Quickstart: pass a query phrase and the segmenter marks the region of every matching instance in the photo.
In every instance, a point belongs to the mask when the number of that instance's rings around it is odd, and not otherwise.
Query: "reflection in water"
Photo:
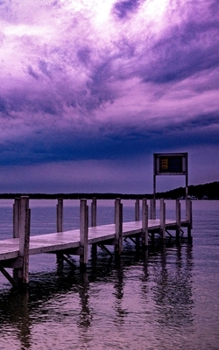
[[[113,293],[115,297],[114,309],[116,312],[114,320],[114,322],[117,326],[121,326],[124,322],[124,318],[127,313],[127,311],[123,308],[122,303],[123,303],[124,287],[124,267],[122,261],[118,257],[117,261],[116,270],[114,275],[115,279],[114,286],[115,292]]]
[[[111,328],[115,327],[116,331],[126,337],[130,330],[130,323],[133,317],[140,323],[140,327],[147,328],[151,322],[153,313],[155,329],[162,327],[166,330],[178,329],[183,326],[191,327],[193,320],[192,309],[193,305],[192,292],[192,247],[188,245],[182,247],[166,248],[157,252],[144,251],[136,257],[136,251],[131,247],[126,248],[122,257],[115,261],[99,252],[96,265],[91,265],[86,274],[81,275],[77,270],[64,269],[64,274],[61,278],[54,272],[39,274],[32,274],[29,291],[20,293],[13,291],[0,295],[0,325],[3,333],[9,327],[17,336],[17,340],[21,345],[16,348],[31,349],[36,343],[36,326],[51,328],[58,323],[62,328],[62,323],[68,324],[69,329],[62,329],[61,333],[65,332],[69,335],[69,330],[73,327],[75,331],[71,335],[74,339],[77,328],[78,336],[76,346],[83,344],[84,348],[89,348],[95,333],[94,327],[97,323],[97,317],[104,320]],[[99,299],[102,287],[106,286],[105,300],[102,305]],[[106,311],[110,319],[104,318],[101,311],[100,306]],[[104,331],[105,324],[98,324],[98,332]],[[119,338],[113,341],[116,349],[118,346]],[[134,307],[139,308],[139,315],[134,311]],[[55,336],[55,331],[49,336]],[[155,302],[150,310],[152,304],[151,300]],[[151,333],[147,331],[147,337]]]
[[[81,277],[81,282],[78,289],[79,293],[81,310],[79,320],[79,324],[78,322],[79,327],[84,329],[85,330],[91,325],[92,317],[91,312],[89,306],[89,284],[88,277],[86,273],[84,273]]]
[[[3,330],[5,326],[11,325],[10,327],[16,326],[16,333],[22,349],[29,349],[31,346],[31,321],[29,315],[29,295],[28,291],[24,291],[19,293],[14,293],[16,292],[12,291],[8,294],[4,295],[0,298],[0,321],[1,329]]]
[[[192,292],[192,247],[188,245],[182,248],[179,244],[175,249],[168,250],[164,247],[160,255],[160,260],[154,266],[154,272],[153,270],[154,279],[153,296],[157,312],[157,322],[165,327],[171,328],[178,328],[182,326],[191,327],[193,320],[193,316],[192,309],[193,305]],[[182,252],[185,256],[185,259],[182,259]]]
[[[29,291],[23,292],[10,291],[9,283],[0,278],[0,349],[9,350],[44,350],[100,349],[159,349],[214,350],[218,349],[219,338],[218,307],[218,251],[219,244],[218,215],[219,201],[214,203],[195,201],[193,206],[199,206],[199,211],[194,211],[193,247],[184,243],[180,246],[165,247],[163,251],[157,250],[136,254],[136,247],[127,242],[119,263],[98,248],[97,259],[88,269],[87,274],[82,277],[77,269],[72,272],[69,267],[64,266],[64,275],[57,277],[54,259],[47,255],[45,259],[35,259],[32,268]],[[45,221],[36,220],[36,233],[41,228],[41,232],[46,229],[50,232],[55,213],[54,209],[45,225]],[[4,225],[0,236],[6,238],[6,233],[11,234],[11,228]],[[72,221],[73,210],[69,210],[69,229]],[[42,208],[44,214],[50,213]],[[0,214],[1,220],[5,216]],[[8,219],[4,222],[13,222]]]

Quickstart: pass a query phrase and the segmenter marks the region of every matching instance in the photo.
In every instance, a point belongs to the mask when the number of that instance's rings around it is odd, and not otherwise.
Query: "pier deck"
[[[80,247],[80,229],[66,231],[48,234],[35,235],[30,237],[29,248],[29,255],[57,252]],[[107,224],[109,225],[104,225],[92,227],[88,227],[88,244],[100,243],[104,243],[105,241],[114,240],[116,237],[115,224]],[[0,261],[14,259],[19,256],[19,238],[12,238],[10,239],[0,240]],[[127,222],[123,223],[123,230],[122,234],[124,238],[137,235],[136,236],[142,232],[142,221],[136,221],[132,222]],[[157,231],[161,228],[160,224],[160,220],[148,220],[148,231],[150,232]],[[166,220],[165,228],[176,228],[176,221],[172,220]],[[186,225],[186,221],[181,221],[181,225]]]
[[[91,227],[88,227],[88,207],[86,199],[81,199],[80,204],[80,228],[63,232],[63,201],[59,199],[57,206],[57,232],[54,233],[31,236],[30,231],[30,216],[29,201],[28,197],[23,197],[15,200],[14,208],[13,229],[13,238],[9,239],[0,240],[0,272],[14,285],[20,284],[24,285],[29,282],[29,255],[45,253],[52,253],[57,255],[57,262],[61,267],[65,261],[72,265],[69,255],[80,255],[80,267],[85,268],[88,261],[88,246],[91,245],[96,249],[98,245],[106,249],[110,253],[106,247],[108,245],[114,245],[116,254],[121,254],[123,247],[123,238],[136,238],[135,242],[141,242],[142,246],[147,247],[150,238],[153,238],[156,233],[164,243],[165,236],[170,234],[168,230],[174,230],[176,233],[176,238],[179,238],[182,226],[187,227],[189,238],[192,225],[191,216],[185,220],[181,220],[180,201],[176,201],[176,220],[171,220],[166,218],[166,210],[164,200],[161,200],[160,207],[160,219],[148,219],[148,207],[146,199],[142,199],[142,220],[140,220],[139,205],[139,201],[136,201],[135,214],[135,221],[131,222],[123,222],[123,206],[120,199],[115,200],[115,223],[106,225],[96,226],[96,199],[91,203]],[[5,268],[12,268],[14,272],[12,277]],[[192,206],[188,206],[190,213]]]

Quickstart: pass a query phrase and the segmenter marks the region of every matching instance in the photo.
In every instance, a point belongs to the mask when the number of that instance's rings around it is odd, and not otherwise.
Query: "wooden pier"
[[[176,213],[174,221],[166,218],[166,205],[163,199],[160,200],[160,218],[156,220],[155,206],[151,199],[150,208],[150,219],[147,200],[142,198],[141,205],[142,214],[140,216],[140,200],[136,198],[135,205],[135,221],[131,222],[123,222],[123,206],[122,202],[119,198],[115,200],[115,216],[112,224],[97,226],[97,200],[94,198],[91,203],[91,226],[88,225],[88,217],[89,211],[86,199],[80,199],[80,227],[75,230],[71,230],[63,232],[63,199],[58,199],[57,206],[57,232],[53,233],[34,236],[30,236],[30,217],[29,198],[25,196],[14,199],[13,212],[13,238],[10,239],[0,240],[0,271],[10,282],[14,286],[23,286],[28,284],[29,280],[29,256],[34,254],[49,253],[56,254],[58,270],[62,270],[64,261],[73,266],[71,255],[79,255],[80,259],[80,267],[82,271],[85,270],[88,262],[88,246],[92,245],[93,252],[97,251],[97,245],[111,254],[107,247],[113,244],[116,256],[122,253],[124,239],[131,239],[134,243],[142,246],[142,249],[147,249],[149,244],[153,243],[155,236],[159,237],[160,242],[164,244],[166,237],[172,235],[173,230],[175,233],[175,239],[179,241],[182,231],[181,227],[186,227],[189,239],[191,238],[192,220],[192,208],[190,199],[186,201],[186,217],[183,221],[181,218],[181,204],[179,200],[176,200]],[[13,274],[8,273],[8,268],[13,269]]]

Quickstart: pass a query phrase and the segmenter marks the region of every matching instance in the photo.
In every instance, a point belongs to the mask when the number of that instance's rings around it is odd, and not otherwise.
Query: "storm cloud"
[[[114,162],[113,169],[129,162],[131,170],[138,159],[148,161],[154,152],[163,152],[187,151],[194,155],[201,149],[204,157],[219,147],[219,50],[219,3],[215,0],[204,1],[200,0],[186,1],[160,0],[94,1],[86,2],[74,0],[61,1],[0,1],[0,65],[1,73],[0,96],[0,167],[10,174],[17,167],[40,167],[51,168],[51,172],[57,180],[57,169],[63,165],[72,169],[73,162],[81,170],[80,164],[92,162],[99,175],[106,167],[107,162]],[[135,190],[135,183],[139,177],[135,174],[132,187],[127,179],[127,187],[124,179],[124,191]],[[89,190],[98,191],[100,180],[100,175],[94,178]],[[40,184],[36,185],[33,177],[22,180],[40,192]],[[193,182],[199,182],[198,174],[202,161],[196,157],[197,163],[192,162],[196,168],[197,176],[193,178]],[[215,170],[213,158],[211,179],[218,180],[219,170]],[[113,191],[119,181],[118,174],[107,189]],[[140,185],[136,185],[136,190],[149,190],[143,179]],[[209,182],[209,169],[201,180]],[[3,179],[1,191],[5,189]],[[152,166],[149,160],[147,168]]]

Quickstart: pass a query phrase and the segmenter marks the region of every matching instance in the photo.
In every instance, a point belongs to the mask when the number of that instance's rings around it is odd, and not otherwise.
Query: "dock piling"
[[[176,201],[176,238],[178,242],[180,234],[181,228],[181,204],[178,198]]]
[[[136,199],[135,204],[135,221],[139,221],[140,219],[140,200],[138,199]]]
[[[56,221],[57,231],[58,233],[63,232],[63,200],[62,198],[58,198],[58,201],[56,207]],[[62,252],[58,252],[60,253],[56,253],[56,257],[57,269],[58,274],[62,274],[64,262],[64,258]]]
[[[156,200],[154,200],[154,198],[150,200],[150,218],[151,220],[155,220],[156,218]]]
[[[63,232],[63,200],[62,198],[58,198],[58,202],[56,206],[56,210],[57,224],[57,232]]]
[[[148,208],[147,201],[148,200],[144,199],[142,201],[142,243],[143,247],[148,247]]]
[[[115,232],[116,236],[115,241],[115,252],[120,255],[122,251],[122,239],[123,221],[123,204],[121,203],[121,199],[117,198],[115,201]]]
[[[82,271],[86,270],[86,268],[88,260],[88,211],[87,200],[85,199],[81,199],[80,202],[80,245],[81,249],[80,258],[80,268]]]
[[[19,215],[19,217],[16,217],[15,222],[19,222],[19,228],[18,232],[19,236],[19,258],[20,258],[22,262],[22,266],[19,268],[15,269],[14,276],[16,279],[15,283],[21,286],[27,285],[29,282],[29,251],[30,229],[30,219],[29,198],[26,196],[24,196],[20,198],[19,203],[19,210],[16,211],[16,215]]]
[[[193,228],[192,211],[192,203],[191,199],[188,199],[187,197],[186,204],[186,219],[188,223],[188,238],[190,239],[192,238],[191,233],[191,229]]]
[[[94,227],[97,225],[97,199],[95,198],[93,198],[91,204],[91,226]]]
[[[162,239],[163,241],[165,238],[165,229],[166,213],[166,205],[164,201],[164,199],[160,199],[160,231]]]

